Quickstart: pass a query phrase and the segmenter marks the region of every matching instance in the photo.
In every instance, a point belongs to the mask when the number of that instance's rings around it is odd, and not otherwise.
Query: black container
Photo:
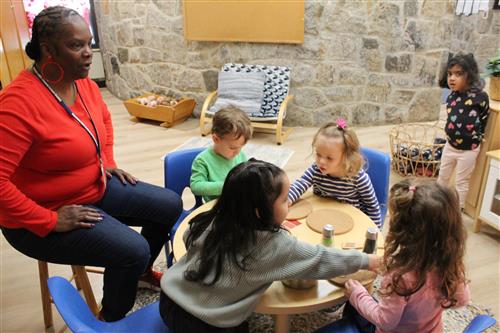
[[[365,244],[364,242],[363,252],[369,254],[374,254],[376,251],[377,247],[377,243],[378,229],[375,227],[369,227],[367,230],[366,235]]]

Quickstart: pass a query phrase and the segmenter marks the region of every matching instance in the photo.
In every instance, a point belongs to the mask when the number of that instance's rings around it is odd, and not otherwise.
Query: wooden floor
[[[173,128],[168,129],[160,127],[157,123],[138,123],[132,122],[121,101],[112,96],[107,90],[102,90],[113,117],[115,133],[115,154],[118,165],[144,181],[159,185],[163,185],[163,169],[160,157],[192,137],[199,135],[197,119],[191,119]],[[37,265],[35,260],[26,257],[14,250],[1,235],[0,245],[0,332],[44,332]],[[465,224],[468,232],[466,261],[468,277],[471,281],[473,303],[490,308],[498,319],[500,314],[499,298],[500,254],[499,250],[500,234],[485,225],[479,234],[472,233],[472,220],[465,216]],[[285,168],[291,180],[298,177],[312,161],[311,140],[316,128],[296,128],[283,145],[296,151]],[[388,132],[392,126],[378,126],[380,127],[358,128],[357,132],[362,146],[370,147],[389,152]],[[91,279],[98,301],[102,294],[102,275],[91,274]],[[274,135],[257,133],[251,142],[262,144],[274,144]],[[55,326],[49,331],[56,332],[68,331],[54,308]],[[68,266],[49,265],[52,274],[69,276]],[[391,173],[391,184],[398,180],[399,176]]]

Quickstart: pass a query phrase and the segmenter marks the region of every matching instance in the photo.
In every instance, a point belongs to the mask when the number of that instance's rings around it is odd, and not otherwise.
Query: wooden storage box
[[[167,128],[179,123],[183,122],[186,118],[190,117],[196,104],[195,99],[182,98],[176,105],[172,106],[159,105],[155,107],[150,107],[143,105],[138,102],[139,98],[151,96],[155,94],[146,94],[125,101],[124,104],[129,114],[139,119],[147,119],[163,122],[159,125]]]

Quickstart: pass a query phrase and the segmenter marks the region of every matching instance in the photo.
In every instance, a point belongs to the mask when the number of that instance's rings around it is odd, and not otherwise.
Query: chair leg
[[[280,121],[278,121],[276,131],[276,139],[277,145],[281,145],[283,142],[282,125],[282,120]]]
[[[73,279],[74,279],[77,290],[79,290],[79,292],[82,288],[82,285],[81,287],[80,282],[77,275],[78,275],[78,273],[75,268],[77,266],[71,266],[71,267],[73,274]]]
[[[92,312],[97,315],[99,311],[99,308],[96,302],[85,267],[83,266],[75,266],[77,265],[71,267],[74,273],[75,271],[75,283],[80,286],[83,292],[87,304]]]
[[[283,127],[283,122],[288,102],[293,98],[293,95],[288,95],[284,100],[281,105],[278,114],[277,118],[276,131],[276,140],[278,145],[281,145],[286,138],[287,138],[291,131],[291,128],[287,128]]]
[[[40,284],[42,305],[43,309],[44,323],[46,328],[52,327],[53,323],[52,309],[51,302],[51,298],[47,283],[48,279],[48,266],[47,262],[43,261],[38,261],[39,273]]]

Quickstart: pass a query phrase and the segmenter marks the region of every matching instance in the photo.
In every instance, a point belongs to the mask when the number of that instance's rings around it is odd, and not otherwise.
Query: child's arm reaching
[[[377,327],[385,331],[392,331],[397,327],[401,320],[402,315],[406,305],[406,301],[404,297],[399,296],[394,293],[382,298],[379,303],[372,297],[359,281],[353,280],[348,280],[345,285],[346,290],[346,294],[352,306],[366,319],[372,323]]]
[[[359,195],[361,203],[362,210],[365,214],[369,216],[372,221],[376,224],[379,229],[382,227],[381,214],[379,203],[376,197],[374,189],[370,179],[367,173],[363,169],[359,175],[358,179],[357,188]]]
[[[221,194],[224,181],[209,181],[208,176],[208,168],[203,159],[195,159],[192,166],[192,173],[190,181],[190,186],[192,193],[196,195],[207,196],[218,196]]]
[[[290,188],[288,195],[289,203],[292,204],[296,201],[312,186],[313,182],[313,168],[311,165],[304,173],[300,178],[294,181]]]

